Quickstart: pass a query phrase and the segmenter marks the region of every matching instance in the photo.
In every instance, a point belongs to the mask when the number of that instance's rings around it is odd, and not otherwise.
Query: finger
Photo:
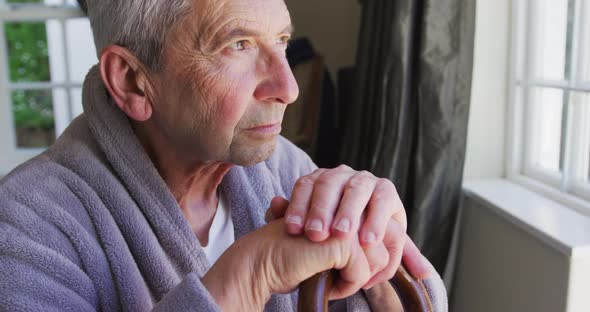
[[[338,168],[324,172],[317,178],[305,220],[305,234],[311,241],[320,242],[326,240],[330,235],[330,230],[334,216],[341,200],[345,184],[356,172],[345,166],[340,166]]]
[[[407,230],[407,216],[406,211],[402,202],[399,196],[396,191],[395,198],[396,198],[394,206],[394,213],[392,217],[395,220],[400,224],[404,232],[408,231]]]
[[[277,219],[283,218],[287,208],[288,208],[289,202],[288,200],[280,196],[279,196],[272,198],[270,205],[265,214],[265,220],[267,223],[273,221]]]
[[[409,272],[414,278],[419,279],[426,279],[430,277],[434,269],[428,260],[423,256],[418,248],[411,239],[407,237],[403,252],[403,262]]]
[[[407,238],[407,236],[400,225],[395,221],[388,222],[386,234],[384,237],[383,243],[389,254],[389,261],[385,268],[373,276],[363,287],[365,289],[369,289],[374,285],[391,279],[394,275],[402,261],[402,256]]]
[[[332,226],[333,233],[338,237],[346,238],[351,235],[356,234],[360,225],[361,216],[368,204],[376,185],[377,179],[370,173],[366,171],[358,172],[347,181],[345,186],[343,195],[339,205],[337,213]]]
[[[316,180],[322,173],[326,171],[325,169],[318,169],[311,174],[301,177],[296,182],[292,193],[290,202],[285,215],[285,220],[287,227],[287,231],[289,234],[296,235],[303,234],[305,217],[307,213],[313,192]]]
[[[405,231],[406,224],[404,208],[392,182],[386,179],[379,179],[371,196],[367,209],[368,211],[367,218],[361,227],[360,235],[362,245],[367,246],[382,241],[384,237],[387,226],[392,217],[399,223],[403,231]]]
[[[355,248],[353,249],[348,263],[342,267],[335,267],[335,269],[339,269],[338,276],[335,280],[329,298],[331,300],[335,300],[345,298],[350,296],[357,292],[361,287],[370,277],[369,265],[361,247],[357,244]]]
[[[390,253],[382,242],[380,243],[363,249],[364,253],[369,265],[371,276],[372,277],[386,268],[389,263]]]

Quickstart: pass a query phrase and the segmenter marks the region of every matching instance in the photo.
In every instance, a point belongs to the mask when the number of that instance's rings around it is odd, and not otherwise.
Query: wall
[[[462,210],[462,223],[457,246],[457,257],[450,311],[457,312],[476,311],[480,312],[495,311],[577,312],[588,311],[588,295],[590,288],[590,217],[544,197],[516,183],[503,179],[486,179],[467,182],[464,186],[466,196]]]
[[[295,28],[295,37],[305,36],[310,38],[316,50],[324,56],[334,79],[338,69],[355,64],[358,31],[359,27],[361,10],[358,0],[286,0]]]
[[[464,179],[499,177],[504,176],[505,158],[504,145],[506,126],[505,116],[508,102],[508,90],[510,43],[511,0],[497,0],[493,1],[477,1],[473,78],[468,132],[466,161]]]
[[[566,311],[569,264],[569,257],[538,240],[494,212],[494,209],[468,198],[465,202],[453,290],[451,300],[450,311],[461,312],[468,312],[472,311],[485,312],[501,311],[506,312],[526,311],[551,312]]]

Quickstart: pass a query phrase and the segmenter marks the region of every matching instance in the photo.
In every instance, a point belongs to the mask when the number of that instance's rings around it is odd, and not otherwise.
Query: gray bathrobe
[[[89,73],[84,84],[83,99],[85,113],[76,118],[55,144],[42,154],[20,166],[0,182],[0,311],[215,311],[220,310],[200,280],[211,265],[174,198],[134,134],[126,117],[110,100],[95,66]],[[296,179],[314,170],[315,166],[306,154],[281,137],[275,152],[269,159],[253,167],[233,167],[223,180],[221,186],[231,210],[236,239],[264,225],[264,213],[274,195],[289,198]],[[295,311],[297,296],[293,294],[271,296],[265,311]],[[428,284],[435,301],[436,311],[446,311],[446,295],[439,277],[435,276]],[[367,304],[360,293],[348,299],[344,305],[350,311],[367,311]]]

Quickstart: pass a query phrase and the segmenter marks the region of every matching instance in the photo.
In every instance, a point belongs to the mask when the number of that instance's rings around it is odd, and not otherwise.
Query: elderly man
[[[89,71],[83,89],[84,112],[47,151],[16,169],[0,182],[0,310],[39,311],[191,311],[294,311],[297,284],[318,272],[332,268],[340,270],[331,299],[346,298],[333,308],[357,312],[367,308],[366,297],[373,305],[383,292],[402,258],[415,277],[426,279],[430,293],[442,295],[434,299],[435,311],[446,311],[444,289],[439,278],[405,234],[406,221],[403,207],[391,182],[342,166],[332,170],[318,169],[303,152],[279,136],[284,110],[298,96],[298,89],[284,55],[292,28],[289,14],[282,0],[88,0],[87,5],[100,63]]]

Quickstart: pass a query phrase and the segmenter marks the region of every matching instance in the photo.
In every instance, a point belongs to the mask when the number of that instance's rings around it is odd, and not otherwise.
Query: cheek
[[[248,110],[249,104],[253,102],[253,95],[257,84],[254,70],[246,67],[242,64],[237,64],[229,63],[224,66],[222,70],[218,71],[213,78],[208,79],[202,89],[206,91],[204,95],[208,100],[209,109],[216,124],[225,131],[229,131],[233,132],[235,128],[244,117]]]

